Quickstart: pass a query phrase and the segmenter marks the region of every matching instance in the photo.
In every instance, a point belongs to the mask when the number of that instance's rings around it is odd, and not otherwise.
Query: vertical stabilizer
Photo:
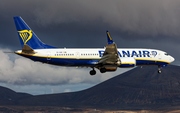
[[[33,49],[42,49],[51,48],[55,48],[55,47],[44,44],[35,34],[25,22],[20,16],[16,16],[15,18],[14,16],[14,20],[16,27],[17,31],[20,41],[22,49],[24,45],[27,45]]]

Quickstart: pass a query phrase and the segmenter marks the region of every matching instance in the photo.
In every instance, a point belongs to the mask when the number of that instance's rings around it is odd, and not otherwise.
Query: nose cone
[[[170,62],[173,62],[175,60],[171,55],[170,58]]]

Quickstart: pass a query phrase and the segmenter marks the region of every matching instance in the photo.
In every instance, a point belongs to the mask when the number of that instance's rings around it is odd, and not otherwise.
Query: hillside
[[[18,93],[10,89],[0,86],[0,105],[15,105],[19,103],[17,102],[21,99],[32,97],[32,95],[25,93]]]

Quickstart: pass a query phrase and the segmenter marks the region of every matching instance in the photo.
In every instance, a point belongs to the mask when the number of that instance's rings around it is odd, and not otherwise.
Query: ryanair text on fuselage
[[[138,50],[140,51],[133,51],[135,50],[131,51],[126,51],[122,50],[121,53],[119,50],[118,53],[120,57],[150,57],[150,55],[154,56],[154,58],[157,54],[157,52],[155,51],[144,51]],[[100,50],[102,51],[99,51],[99,57],[102,57],[105,51],[104,50]]]

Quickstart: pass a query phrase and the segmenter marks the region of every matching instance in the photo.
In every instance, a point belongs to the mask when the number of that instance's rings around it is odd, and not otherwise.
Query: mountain
[[[23,106],[21,105],[30,106],[47,106],[76,107],[91,108],[114,109],[136,109],[134,110],[141,109],[160,109],[158,108],[165,109],[173,107],[177,109],[176,106],[180,106],[180,66],[169,65],[169,66],[163,68],[161,74],[157,74],[157,67],[144,67],[142,68],[138,67],[131,70],[120,75],[114,77],[95,86],[88,89],[76,92],[55,94],[41,95],[35,96],[24,93],[18,93],[11,90],[7,88],[0,86],[0,105],[16,105]]]
[[[33,96],[19,100],[19,104],[24,105],[29,105],[52,106],[60,106],[83,107],[101,108],[106,109],[154,109],[158,108],[176,106],[180,106],[180,67],[178,66],[169,65],[169,66],[163,68],[161,74],[157,74],[158,67],[144,67],[142,68],[138,67],[131,70],[120,75],[114,77],[91,88],[82,91],[69,93],[54,94]]]
[[[32,95],[25,93],[18,93],[10,89],[0,86],[0,105],[16,105],[20,99],[27,98],[31,97]]]

